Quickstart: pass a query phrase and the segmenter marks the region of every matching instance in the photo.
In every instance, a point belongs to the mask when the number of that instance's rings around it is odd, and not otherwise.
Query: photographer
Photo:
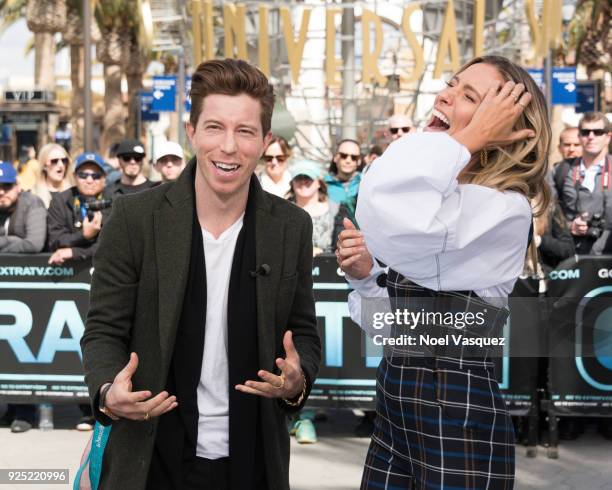
[[[84,260],[92,257],[97,247],[97,239],[102,226],[110,213],[111,200],[104,191],[105,184],[104,161],[100,156],[94,153],[84,153],[77,157],[75,165],[75,174],[76,186],[70,188],[53,196],[48,212],[48,249],[53,253],[48,263],[60,265],[67,260]]]
[[[608,145],[610,141],[611,124],[603,113],[586,113],[579,123],[579,137],[583,151],[583,156],[574,160],[561,175],[556,176],[562,183],[559,194],[560,202],[575,242],[577,254],[595,254],[610,253],[606,246],[612,226],[612,160],[608,152]]]

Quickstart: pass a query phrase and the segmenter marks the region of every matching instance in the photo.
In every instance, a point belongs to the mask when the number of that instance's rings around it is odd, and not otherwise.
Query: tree
[[[67,5],[67,21],[62,34],[63,41],[69,46],[70,52],[71,74],[71,85],[72,91],[70,117],[70,121],[72,129],[72,153],[77,154],[83,152],[84,114],[84,63],[83,45],[84,41],[83,30],[83,19],[82,4],[81,0],[68,0]],[[96,23],[93,19],[91,31],[91,37],[93,42],[100,42],[100,32]]]
[[[55,33],[63,30],[66,24],[67,10],[66,0],[47,0],[43,1],[27,0],[26,17],[28,29],[34,33],[35,41],[35,85],[39,88],[49,90],[55,90],[55,66],[56,44],[54,37]]]

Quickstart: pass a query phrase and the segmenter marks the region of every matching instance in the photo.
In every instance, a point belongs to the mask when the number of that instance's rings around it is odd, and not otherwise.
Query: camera
[[[84,203],[84,207],[87,211],[87,217],[89,221],[93,220],[94,214],[97,211],[101,211],[108,208],[112,206],[112,199],[91,199],[93,200],[88,200]]]
[[[594,213],[592,217],[587,222],[588,228],[585,236],[590,238],[596,240],[602,235],[604,228],[604,219],[602,213]]]

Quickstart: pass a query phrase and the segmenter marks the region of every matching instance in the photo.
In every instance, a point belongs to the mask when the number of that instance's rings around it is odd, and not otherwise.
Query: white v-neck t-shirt
[[[206,315],[204,347],[200,381],[197,390],[197,400],[199,413],[196,455],[203,458],[216,459],[229,456],[229,391],[228,352],[228,328],[227,317],[229,285],[233,259],[238,236],[243,224],[244,214],[216,239],[207,230],[202,229],[206,270]]]

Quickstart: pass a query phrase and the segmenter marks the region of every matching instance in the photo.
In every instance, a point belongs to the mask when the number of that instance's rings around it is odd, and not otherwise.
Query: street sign
[[[159,113],[155,112],[152,112],[151,107],[154,98],[152,91],[140,91],[140,103],[141,121],[159,121]]]
[[[599,111],[601,106],[600,85],[600,81],[579,81],[577,84],[577,94],[576,113],[595,112]]]
[[[151,110],[155,112],[174,112],[176,109],[176,92],[177,76],[153,76],[153,88],[152,92],[153,98],[151,106]]]
[[[530,68],[526,70],[531,76],[538,86],[543,93],[544,91],[545,84],[544,77],[544,70],[542,69],[538,69]]]
[[[577,90],[576,71],[575,67],[553,68],[552,75],[552,105],[575,105],[577,101]]]
[[[187,76],[185,80],[185,97],[184,102],[185,112],[189,113],[191,110],[191,99],[190,95],[191,85],[191,77]]]

